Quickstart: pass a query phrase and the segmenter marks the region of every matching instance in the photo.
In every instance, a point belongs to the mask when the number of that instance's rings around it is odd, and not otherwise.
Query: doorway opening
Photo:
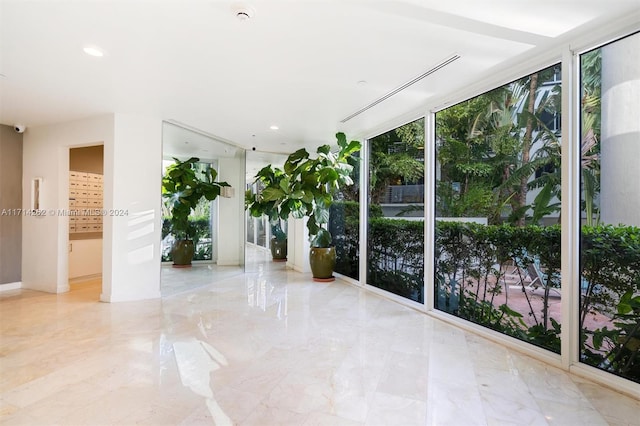
[[[69,225],[68,272],[69,286],[73,289],[102,287],[103,232],[104,180],[104,145],[96,145],[69,149],[69,170],[68,207]]]

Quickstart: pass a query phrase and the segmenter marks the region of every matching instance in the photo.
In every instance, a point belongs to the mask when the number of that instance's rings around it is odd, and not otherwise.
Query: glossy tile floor
[[[163,300],[109,304],[99,303],[99,281],[75,286],[69,294],[55,295],[23,290],[0,293],[1,346],[0,359],[0,423],[4,425],[135,425],[427,425],[640,425],[640,402],[568,374],[391,301],[339,281],[328,284],[314,283],[308,275],[286,270],[282,264],[257,264],[252,272],[198,265],[189,270],[163,270]]]

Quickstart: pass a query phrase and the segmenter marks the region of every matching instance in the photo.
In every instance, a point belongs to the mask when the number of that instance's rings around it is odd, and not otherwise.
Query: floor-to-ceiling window
[[[579,314],[580,344],[580,358],[582,362],[640,383],[640,185],[640,46],[640,34],[636,34],[580,55],[581,99],[581,124],[580,132],[581,154],[581,183],[580,310]]]
[[[360,257],[359,248],[360,235],[359,230],[360,219],[359,221],[360,207],[359,201],[360,187],[359,175],[360,165],[360,157],[358,152],[352,158],[354,167],[351,176],[354,184],[349,186],[343,186],[338,194],[336,194],[335,199],[330,209],[330,215],[328,227],[333,239],[333,243],[336,249],[336,264],[334,271],[351,278],[358,280],[360,276],[359,271],[359,261]]]
[[[436,171],[435,204],[435,250],[434,305],[438,309],[553,351],[560,352],[561,300],[560,265],[561,261],[560,204],[560,64],[536,72],[439,112],[435,115]]]
[[[369,139],[368,144],[369,160],[368,164],[369,174],[368,190],[367,283],[395,294],[420,303],[424,303],[424,117]]]

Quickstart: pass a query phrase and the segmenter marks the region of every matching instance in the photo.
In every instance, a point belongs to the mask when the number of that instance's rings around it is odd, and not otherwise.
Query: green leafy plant
[[[336,249],[336,262],[335,271],[344,275],[355,279],[359,279],[359,264],[360,236],[359,232],[360,216],[360,205],[358,201],[335,200],[330,209],[330,219],[328,228],[333,237],[332,243]],[[377,204],[370,204],[368,207],[368,215],[370,219],[381,218],[383,214],[381,206]]]
[[[193,238],[195,249],[194,257],[193,260],[212,260],[211,233],[211,225],[209,216],[194,216],[193,214],[189,216],[189,220],[194,229]],[[169,235],[171,234],[171,226],[170,217],[163,217],[161,236],[163,240]],[[173,261],[171,253],[171,246],[167,249],[163,249],[162,258],[163,262]]]
[[[422,221],[411,221],[404,219],[392,219],[379,217],[369,218],[368,242],[367,283],[421,303],[425,300],[423,287],[424,277],[424,225]]]
[[[329,210],[336,194],[343,186],[348,186],[354,183],[351,176],[354,166],[357,162],[357,158],[353,155],[361,149],[360,141],[352,141],[348,142],[344,133],[336,133],[339,152],[333,153],[329,145],[323,145],[318,148],[316,157],[311,157],[307,150],[303,148],[289,155],[284,165],[284,171],[285,175],[280,182],[279,187],[274,187],[267,192],[263,192],[263,201],[276,201],[280,209],[280,217],[287,217],[291,215],[295,218],[308,217],[307,226],[312,247],[330,247],[332,240],[331,233],[326,229],[329,219]]]
[[[437,222],[436,229],[436,307],[457,316],[556,352],[560,351],[560,325],[550,314],[550,290],[560,288],[560,226],[543,227],[532,225],[521,227],[506,225],[484,225],[473,223],[449,222]],[[505,295],[505,303],[497,306],[496,296],[505,292],[505,272],[509,266],[515,266],[528,311],[518,312],[511,308]],[[526,272],[535,261],[544,266],[546,272],[543,278],[542,308],[536,308],[531,295],[525,290],[524,283]],[[523,321],[526,314],[529,322]]]
[[[169,219],[171,233],[178,239],[193,239],[197,230],[192,221],[189,220],[189,216],[196,207],[199,201],[203,197],[210,201],[215,199],[221,194],[221,188],[231,186],[226,182],[216,182],[217,171],[211,167],[206,167],[204,171],[198,172],[195,166],[200,160],[196,157],[192,157],[185,161],[174,158],[175,162],[167,168],[162,180],[162,195],[168,206],[171,215]]]
[[[558,135],[546,125],[547,117],[557,115],[560,99],[559,87],[552,78],[558,70],[553,66],[438,112],[436,116],[436,154],[441,169],[436,195],[436,215],[443,217],[487,217],[490,224],[501,224],[505,219],[520,226],[538,222],[541,218],[559,210],[556,201],[560,194],[560,146]],[[527,192],[537,188],[545,188],[532,206],[528,204]]]
[[[245,193],[245,209],[247,209],[252,217],[256,217],[267,216],[271,227],[272,235],[279,241],[284,241],[287,237],[285,232],[283,231],[281,221],[288,219],[288,212],[284,213],[282,208],[283,196],[288,185],[288,181],[284,171],[270,164],[264,167],[256,174],[254,183],[258,184],[260,189],[256,194],[249,190]]]
[[[614,328],[610,329],[606,326],[592,331],[586,330],[583,336],[583,344],[585,348],[583,358],[587,363],[623,376],[640,383],[640,295],[633,295],[633,290],[628,290],[620,298],[616,308],[616,313],[613,317]],[[587,340],[588,335],[591,339]]]

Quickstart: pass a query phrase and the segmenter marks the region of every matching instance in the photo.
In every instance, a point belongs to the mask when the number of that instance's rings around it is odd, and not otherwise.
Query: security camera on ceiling
[[[24,133],[26,129],[26,126],[21,124],[15,124],[14,127],[14,131],[18,133]]]

